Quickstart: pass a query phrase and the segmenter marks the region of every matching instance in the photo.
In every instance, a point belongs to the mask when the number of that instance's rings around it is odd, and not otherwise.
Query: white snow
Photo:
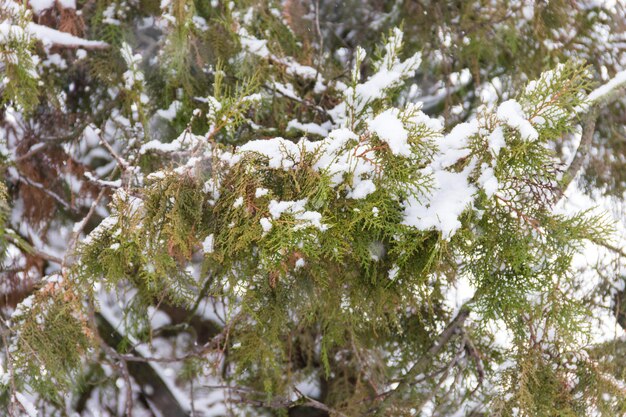
[[[384,67],[368,78],[366,82],[357,85],[354,91],[357,98],[356,102],[357,112],[361,110],[371,101],[382,98],[388,90],[397,86],[406,78],[414,73],[421,63],[421,54],[417,53],[403,62],[396,61],[390,68]],[[348,88],[345,95],[347,99],[353,94],[352,88]]]
[[[517,101],[511,99],[500,104],[497,110],[497,117],[508,126],[516,130],[518,130],[523,140],[537,140],[539,136],[538,133],[528,119],[521,106]]]
[[[79,47],[104,48],[108,46],[107,43],[100,41],[87,40],[49,27],[31,22],[29,22],[27,26],[27,31],[35,38],[41,40],[44,44],[65,46],[70,47]]]
[[[267,46],[267,41],[258,39],[248,33],[246,29],[240,28],[238,33],[240,38],[241,45],[243,49],[251,53],[260,57],[266,58],[271,55]]]
[[[61,5],[63,9],[76,9],[76,0],[57,0],[57,3]]]
[[[468,156],[470,152],[468,145],[469,138],[477,134],[479,130],[479,125],[477,119],[472,119],[471,121],[457,125],[441,140],[437,142],[439,150],[432,164],[436,169],[440,169],[452,166],[459,160]]]
[[[110,216],[103,219],[101,223],[89,233],[83,241],[82,244],[88,244],[92,241],[94,237],[98,238],[97,237],[111,229],[115,227],[118,223],[118,216]]]
[[[269,209],[270,213],[274,219],[279,219],[284,212],[303,211],[307,200],[303,199],[298,201],[278,201],[274,200],[270,201],[269,205]]]
[[[155,151],[167,153],[172,152],[180,151],[188,149],[192,149],[202,143],[207,142],[203,136],[196,135],[185,131],[177,138],[169,143],[164,143],[158,140],[154,139],[144,144],[140,148],[140,153],[144,154],[149,151]]]
[[[181,101],[176,100],[172,101],[167,109],[161,109],[157,110],[157,115],[166,120],[171,121],[176,117],[177,112],[181,109],[182,105]]]
[[[400,268],[396,265],[394,265],[388,272],[388,276],[389,280],[394,281],[397,276],[399,272]]]
[[[233,204],[233,208],[238,208],[242,206],[244,201],[244,200],[243,196],[241,196],[237,198]]]
[[[497,157],[499,154],[501,149],[505,147],[506,145],[504,134],[503,130],[501,126],[497,126],[489,135],[487,139],[488,141],[488,145],[492,153]]]
[[[260,198],[268,194],[269,192],[269,190],[265,188],[257,188],[255,191],[255,198]]]
[[[35,15],[40,15],[43,11],[51,8],[54,7],[55,1],[56,0],[29,0],[29,4]]]
[[[266,234],[272,229],[273,225],[271,219],[267,218],[268,217],[264,217],[259,220],[259,221],[264,233],[265,234]]]
[[[376,191],[376,186],[372,180],[366,179],[368,180],[363,180],[359,182],[356,186],[347,196],[353,199],[362,199],[366,197],[370,194]]]
[[[283,213],[291,214],[298,223],[293,228],[294,230],[298,230],[310,227],[314,227],[321,231],[325,231],[328,227],[321,222],[322,216],[319,212],[313,211],[308,211],[304,208],[308,200],[306,199],[295,201],[278,201],[274,200],[270,201],[268,208],[271,215],[275,220],[280,219]]]
[[[319,135],[324,137],[328,135],[328,130],[322,126],[318,124],[314,123],[302,123],[294,119],[289,122],[287,126],[287,130],[293,129],[302,131],[306,133],[314,134]]]
[[[436,118],[432,118],[426,114],[422,111],[423,103],[420,102],[416,103],[408,103],[403,114],[408,116],[406,125],[415,127],[424,126],[427,130],[440,133],[443,129],[443,125],[441,121]]]
[[[209,234],[204,240],[202,244],[204,254],[208,254],[213,253],[214,249],[214,234]]]
[[[287,83],[273,82],[272,85],[280,94],[286,97],[291,98],[297,101],[301,101],[303,100],[299,97],[291,83]]]
[[[403,224],[425,230],[435,229],[441,231],[444,239],[450,238],[461,226],[459,217],[462,213],[473,201],[473,195],[477,190],[467,182],[468,170],[458,173],[441,170],[434,172],[434,189],[429,196],[418,199],[411,197],[405,205]]]
[[[375,72],[365,82],[349,87],[335,83],[337,88],[342,87],[345,101],[340,103],[328,112],[338,125],[353,118],[372,117],[366,110],[370,103],[384,97],[389,90],[400,86],[404,80],[414,75],[421,62],[421,54],[417,53],[406,60],[401,62],[398,58],[398,53],[402,45],[402,32],[396,28],[385,46],[385,54]],[[357,47],[355,51],[355,59],[356,63],[362,62],[366,54],[363,48]],[[360,77],[360,69],[355,66],[352,72],[352,79],[357,81]]]
[[[606,83],[592,91],[587,98],[588,101],[593,103],[601,99],[614,90],[622,87],[626,86],[626,70],[618,73],[610,80]]]
[[[320,73],[315,68],[305,65],[299,63],[294,59],[290,57],[280,57],[271,53],[267,47],[267,40],[259,39],[253,36],[244,28],[240,28],[238,32],[243,50],[260,58],[269,60],[271,62],[284,66],[287,74],[291,75],[295,75],[308,80],[316,80],[315,91],[320,92],[326,90],[326,86]]]
[[[476,287],[471,283],[469,277],[465,274],[458,274],[454,282],[451,282],[447,287],[445,292],[445,298],[444,302],[451,312],[452,317],[456,316],[463,305],[467,303],[474,295],[476,291]]]
[[[25,411],[29,417],[36,417],[39,415],[36,407],[20,392],[15,392],[15,396],[17,400],[22,406]]]
[[[290,141],[280,138],[274,138],[270,140],[258,140],[250,141],[238,148],[238,153],[245,153],[250,152],[259,154],[265,156],[268,160],[269,167],[277,169],[279,168],[286,169],[290,168],[294,165],[294,161],[299,159],[300,150],[297,145]]]
[[[387,143],[391,151],[394,155],[407,156],[411,156],[411,148],[408,142],[408,134],[402,122],[398,117],[399,111],[398,109],[392,108],[381,113],[372,120],[368,121],[368,125],[371,130],[376,133],[379,138]]]
[[[497,192],[499,188],[499,184],[497,179],[494,173],[493,168],[489,167],[483,166],[483,171],[479,178],[478,177],[478,182],[486,193],[487,197],[491,197]]]
[[[109,5],[103,12],[102,14],[104,18],[102,23],[118,26],[121,24],[120,20],[116,18],[117,10],[117,3],[113,2],[109,4]]]

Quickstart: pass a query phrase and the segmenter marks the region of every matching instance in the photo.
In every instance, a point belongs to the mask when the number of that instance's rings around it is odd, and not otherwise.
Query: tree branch
[[[128,356],[119,354],[114,348],[107,349],[104,346],[116,346],[122,341],[123,337],[103,315],[95,313],[94,318],[96,322],[98,334],[102,337],[104,350],[120,361],[124,362],[129,374],[136,381],[137,385],[141,390],[143,396],[147,399],[151,406],[159,410],[163,416],[174,417],[188,417],[189,413],[184,408],[178,401],[167,385],[153,368],[150,363],[140,362],[130,362]],[[147,385],[151,385],[154,391],[148,392],[142,388]],[[131,351],[135,356],[140,357],[137,351]]]
[[[597,107],[593,107],[583,118],[582,123],[582,127],[581,140],[573,160],[564,173],[561,180],[561,183],[557,190],[556,201],[560,200],[573,180],[577,175],[582,167],[586,159],[590,149],[595,131],[596,122],[599,112]]]
[[[424,373],[433,358],[440,353],[444,347],[464,324],[470,313],[470,309],[467,302],[460,310],[457,315],[448,325],[429,349],[409,370],[402,378],[398,386],[387,395],[381,403],[368,413],[377,416],[382,416],[386,408],[391,405],[395,398],[404,394],[410,388],[412,380],[419,374]]]
[[[579,108],[578,113],[585,112],[581,122],[582,127],[581,140],[573,160],[562,177],[560,185],[556,195],[555,203],[559,201],[563,196],[565,192],[582,167],[585,161],[590,149],[595,131],[596,123],[601,108],[611,103],[622,96],[622,93],[626,87],[626,71],[619,73],[609,81],[596,89],[589,94],[587,98],[589,102],[587,105]]]

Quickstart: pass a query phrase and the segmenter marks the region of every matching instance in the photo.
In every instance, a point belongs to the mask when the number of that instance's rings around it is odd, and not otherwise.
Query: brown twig
[[[25,184],[35,188],[41,191],[51,197],[67,210],[73,213],[76,213],[76,209],[71,206],[70,204],[57,194],[46,187],[42,184],[34,181],[27,177],[21,175],[17,178]]]
[[[562,176],[561,183],[557,190],[556,197],[557,202],[562,198],[565,192],[582,167],[589,153],[595,130],[596,122],[598,115],[598,109],[594,107],[583,117],[582,124],[582,131],[580,144],[576,152],[575,157]]]
[[[84,218],[80,222],[77,228],[73,232],[61,265],[63,270],[66,265],[68,256],[75,246],[77,242],[78,238],[83,230],[86,224],[90,219],[93,215],[100,201],[103,197],[106,189],[102,189],[96,198],[93,202],[88,212]]]
[[[132,417],[133,405],[133,387],[126,359],[116,350],[107,344],[107,343],[99,334],[95,316],[95,311],[93,306],[90,302],[88,305],[88,312],[89,322],[92,327],[93,334],[104,352],[112,358],[118,361],[114,365],[119,371],[126,385],[126,417]]]
[[[26,251],[31,253],[38,257],[47,261],[55,263],[62,266],[63,261],[62,259],[52,255],[48,254],[37,249],[29,245],[31,247],[25,248]],[[4,237],[13,244],[20,247],[20,242],[14,237],[7,233]]]
[[[418,375],[423,373],[432,359],[444,348],[458,330],[462,327],[469,316],[470,312],[469,304],[471,301],[462,306],[456,317],[452,320],[439,336],[427,352],[423,354],[420,358],[406,373],[400,381],[397,387],[393,390],[374,408],[368,413],[377,416],[382,416],[386,408],[392,404],[396,397],[403,395],[409,388],[413,379]]]

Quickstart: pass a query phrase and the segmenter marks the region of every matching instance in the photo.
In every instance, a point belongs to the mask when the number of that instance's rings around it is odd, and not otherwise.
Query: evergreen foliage
[[[617,416],[626,413],[624,337],[599,338],[594,328],[601,319],[626,328],[620,304],[624,296],[620,221],[605,210],[578,207],[564,196],[590,147],[603,154],[618,139],[608,131],[622,126],[610,109],[622,105],[626,78],[615,37],[606,35],[616,19],[625,24],[622,8],[581,1],[570,11],[570,2],[359,2],[142,0],[21,2],[0,0],[0,97],[0,269],[2,352],[0,356],[0,403],[8,415],[325,416]],[[590,194],[601,183],[605,194],[618,194],[622,184],[608,183],[600,175],[582,180]],[[614,263],[580,261],[590,249],[611,252]],[[590,46],[604,35],[605,44]]]

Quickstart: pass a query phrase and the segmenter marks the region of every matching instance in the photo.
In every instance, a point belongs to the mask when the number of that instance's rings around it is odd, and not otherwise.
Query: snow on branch
[[[622,88],[622,87],[626,86],[626,71],[621,71],[614,76],[611,80],[592,91],[588,96],[589,102],[594,103],[598,103],[606,100],[611,98],[608,97],[617,90]]]
[[[73,48],[100,49],[107,48],[109,45],[105,42],[100,41],[88,40],[42,25],[31,22],[27,26],[27,31],[35,38],[41,41],[45,44]]]

